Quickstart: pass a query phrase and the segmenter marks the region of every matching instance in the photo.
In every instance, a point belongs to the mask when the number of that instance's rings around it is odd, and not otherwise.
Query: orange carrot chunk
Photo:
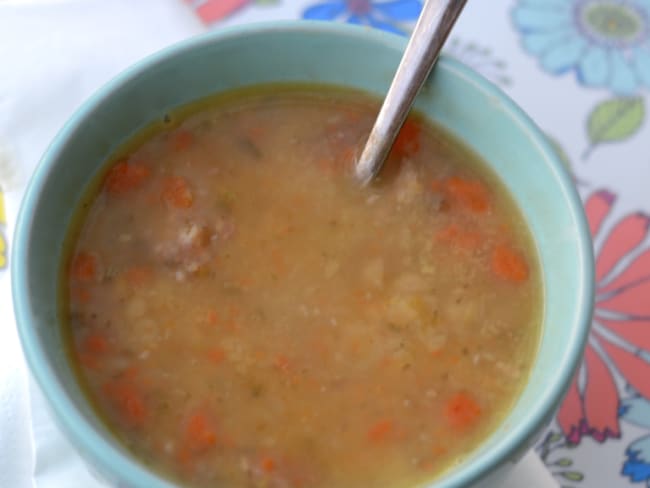
[[[283,372],[288,372],[290,368],[290,362],[288,358],[284,355],[278,355],[275,361],[275,366]]]
[[[162,194],[163,200],[171,206],[180,209],[186,209],[191,207],[193,203],[193,195],[185,178],[178,176],[170,176],[165,179]]]
[[[127,381],[123,379],[118,379],[106,383],[103,388],[103,392],[109,399],[125,423],[132,427],[138,427],[142,425],[148,416],[148,412],[143,398],[141,393],[131,381]]]
[[[495,275],[503,280],[515,283],[521,283],[526,281],[529,275],[529,268],[523,256],[506,244],[501,244],[496,246],[492,254],[492,270]]]
[[[266,456],[261,459],[260,465],[263,471],[267,473],[272,473],[275,469],[275,463],[274,459],[268,456]]]
[[[207,314],[207,321],[209,325],[218,325],[219,323],[219,316],[216,310],[209,310]]]
[[[108,342],[104,336],[100,332],[96,332],[90,334],[86,336],[82,343],[82,349],[87,352],[91,353],[95,355],[106,353],[109,349]]]
[[[253,125],[255,126],[248,127],[245,132],[248,138],[255,142],[259,142],[268,132],[267,126],[259,125]]]
[[[354,163],[356,159],[355,156],[357,152],[357,148],[354,146],[348,146],[341,149],[338,154],[339,163],[340,169],[345,169],[351,167]]]
[[[208,352],[208,357],[211,362],[215,364],[219,364],[221,363],[225,360],[226,356],[225,352],[222,348],[218,347],[212,347]]]
[[[151,268],[144,266],[134,266],[126,270],[125,276],[128,283],[134,286],[142,286],[150,281],[153,274]]]
[[[480,181],[474,180],[466,180],[459,177],[450,177],[445,184],[445,191],[451,198],[455,202],[465,209],[475,213],[483,213],[490,209],[490,205],[489,192],[485,186]]]
[[[393,152],[396,156],[401,157],[412,155],[418,152],[420,148],[420,139],[421,129],[419,125],[411,119],[407,119],[400,131],[393,146]]]
[[[434,445],[436,446],[433,446],[431,451],[434,457],[438,457],[443,456],[449,451],[446,447],[438,445]]]
[[[460,392],[450,398],[445,407],[444,413],[445,417],[451,426],[455,428],[462,429],[469,428],[475,425],[481,414],[481,409],[478,403],[468,393]]]
[[[187,421],[185,429],[185,442],[188,448],[195,452],[202,452],[215,446],[217,441],[217,436],[207,416],[201,412],[197,412],[191,416]]]
[[[150,170],[144,165],[136,163],[129,163],[125,161],[121,161],[113,166],[108,173],[105,182],[105,188],[109,193],[117,195],[124,194],[138,187],[143,184],[150,174]]]
[[[79,281],[86,282],[92,281],[96,279],[98,270],[98,265],[96,256],[86,252],[80,252],[74,256],[71,265],[71,274],[73,278]]]
[[[374,443],[378,443],[387,440],[390,435],[392,434],[394,426],[392,421],[388,419],[383,419],[374,424],[368,431],[367,436],[370,441]]]

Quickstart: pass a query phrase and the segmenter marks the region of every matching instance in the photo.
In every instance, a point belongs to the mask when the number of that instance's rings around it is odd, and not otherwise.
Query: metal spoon
[[[368,184],[380,171],[398,133],[406,118],[416,96],[431,70],[450,31],[464,7],[466,0],[427,0],[423,8],[400,63],[362,153],[355,167],[356,178],[364,185]]]

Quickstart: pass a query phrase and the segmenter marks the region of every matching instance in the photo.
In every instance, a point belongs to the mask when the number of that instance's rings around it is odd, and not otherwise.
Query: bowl
[[[31,371],[45,395],[55,421],[95,473],[116,486],[152,488],[171,486],[170,482],[156,475],[133,457],[104,426],[85,397],[67,358],[60,326],[59,282],[68,227],[90,182],[99,173],[109,155],[141,128],[171,109],[224,90],[261,83],[293,81],[334,84],[361,89],[379,96],[386,92],[406,43],[403,38],[366,28],[332,23],[276,22],[217,30],[171,47],[136,64],[100,89],[67,122],[45,153],[27,189],[17,223],[11,271],[14,303],[21,342]],[[488,162],[512,194],[532,232],[543,270],[544,319],[538,354],[523,393],[498,429],[468,458],[429,485],[437,487],[456,487],[497,480],[527,451],[553,415],[579,363],[590,325],[593,296],[593,259],[588,228],[579,197],[559,159],[534,123],[496,87],[459,63],[443,56],[418,97],[417,109],[449,130]]]

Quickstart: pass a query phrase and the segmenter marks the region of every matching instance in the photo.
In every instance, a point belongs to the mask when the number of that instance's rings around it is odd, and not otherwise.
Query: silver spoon
[[[355,169],[357,179],[364,185],[368,184],[380,171],[400,129],[406,118],[416,96],[431,70],[450,31],[464,7],[466,0],[427,0],[423,8],[379,113]]]

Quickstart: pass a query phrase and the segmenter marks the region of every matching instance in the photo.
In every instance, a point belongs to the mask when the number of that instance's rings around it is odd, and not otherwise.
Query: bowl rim
[[[82,456],[101,469],[102,473],[120,477],[127,485],[166,488],[175,486],[172,481],[146,468],[135,458],[109,444],[79,411],[65,392],[46,356],[34,324],[38,319],[28,305],[29,285],[26,272],[29,267],[28,252],[33,220],[42,189],[47,186],[50,174],[60,166],[60,153],[76,131],[100,105],[110,100],[113,92],[148,70],[173,58],[208,45],[247,36],[262,36],[276,32],[289,32],[309,35],[317,33],[345,37],[351,41],[359,39],[390,49],[402,52],[406,44],[406,38],[374,29],[333,22],[298,20],[260,22],[219,28],[176,43],[148,56],[126,68],[98,89],[76,110],[59,131],[41,158],[27,186],[17,218],[12,246],[11,266],[12,296],[18,333],[29,368],[46,398],[55,421]],[[439,61],[443,68],[471,83],[475,89],[498,101],[511,120],[515,121],[533,142],[555,176],[568,204],[568,209],[577,225],[579,261],[576,266],[579,274],[576,309],[572,332],[565,346],[564,362],[557,365],[557,371],[524,422],[509,431],[494,449],[481,454],[460,471],[449,470],[426,485],[439,487],[464,486],[476,482],[507,461],[518,457],[522,446],[527,445],[532,435],[540,430],[561,400],[581,359],[591,322],[594,288],[593,249],[588,225],[580,198],[570,177],[553,148],[531,118],[500,89],[464,65],[443,55]]]

